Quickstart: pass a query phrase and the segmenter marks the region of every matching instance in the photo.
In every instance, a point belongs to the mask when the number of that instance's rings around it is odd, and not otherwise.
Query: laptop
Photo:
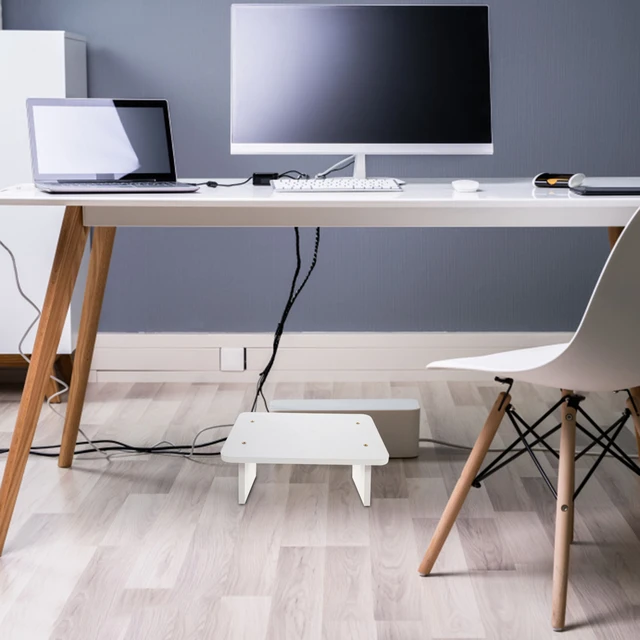
[[[166,100],[86,99],[45,99],[33,98],[27,100],[27,109],[34,183],[37,188],[47,193],[123,193],[194,192],[198,190],[198,186],[177,182],[168,107]]]
[[[587,185],[583,185],[571,188],[571,192],[585,196],[640,196],[640,186],[609,186]]]

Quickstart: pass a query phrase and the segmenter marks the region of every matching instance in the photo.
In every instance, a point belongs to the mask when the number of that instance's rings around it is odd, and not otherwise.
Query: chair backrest
[[[582,390],[617,390],[640,385],[640,210],[638,210],[627,225],[610,254],[597,283],[579,327],[561,359],[573,368],[580,368],[590,383]]]

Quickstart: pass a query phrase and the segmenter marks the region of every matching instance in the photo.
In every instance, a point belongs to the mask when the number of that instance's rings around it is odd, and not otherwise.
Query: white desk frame
[[[0,554],[4,546],[42,405],[46,381],[51,370],[90,228],[95,228],[59,462],[60,467],[71,467],[115,235],[117,227],[509,227],[608,227],[610,243],[614,243],[621,230],[640,206],[640,197],[581,197],[564,190],[537,190],[524,180],[483,180],[480,193],[456,194],[448,181],[407,184],[401,193],[274,194],[270,188],[247,186],[215,190],[204,187],[196,194],[78,195],[51,195],[40,193],[31,184],[0,190],[0,216],[4,205],[62,205],[66,207],[43,309],[0,490]]]

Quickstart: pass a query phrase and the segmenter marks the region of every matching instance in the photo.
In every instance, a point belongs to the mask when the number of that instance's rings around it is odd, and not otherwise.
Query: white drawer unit
[[[25,101],[29,97],[87,97],[86,41],[82,37],[61,31],[0,31],[0,191],[8,186],[32,181]],[[9,207],[0,209],[0,238],[15,254],[22,285],[25,292],[40,308],[43,303],[63,214],[64,207]],[[20,296],[17,290],[10,259],[4,250],[0,250],[0,355],[17,354],[20,339],[35,316],[34,310]],[[72,353],[75,346],[88,261],[85,255],[70,310],[67,316],[58,351],[59,355]],[[23,347],[28,354],[32,351],[35,327]]]

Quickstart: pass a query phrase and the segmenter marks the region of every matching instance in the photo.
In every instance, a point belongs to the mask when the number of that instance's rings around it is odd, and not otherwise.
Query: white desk
[[[623,226],[640,206],[640,197],[581,197],[566,190],[534,189],[528,180],[482,180],[481,191],[470,194],[461,194],[453,191],[449,181],[431,181],[406,184],[403,192],[365,193],[274,193],[270,187],[254,187],[248,184],[240,187],[212,189],[205,187],[192,194],[51,195],[40,192],[31,185],[23,185],[0,191],[0,204],[83,206],[85,226],[187,227],[191,226],[222,227],[486,227],[600,227]]]
[[[472,194],[456,194],[448,181],[409,183],[401,193],[274,194],[269,188],[247,186],[215,190],[204,187],[196,194],[82,195],[49,195],[38,192],[31,184],[0,190],[0,216],[4,205],[65,205],[66,209],[35,344],[0,491],[0,553],[4,545],[42,404],[45,384],[51,369],[90,227],[95,228],[59,464],[62,468],[71,466],[115,234],[117,226],[182,227],[198,226],[271,227],[292,226],[363,227],[623,227],[640,206],[640,198],[584,198],[565,191],[534,190],[528,180],[481,180],[482,191]],[[619,231],[612,229],[609,237],[614,241]]]

